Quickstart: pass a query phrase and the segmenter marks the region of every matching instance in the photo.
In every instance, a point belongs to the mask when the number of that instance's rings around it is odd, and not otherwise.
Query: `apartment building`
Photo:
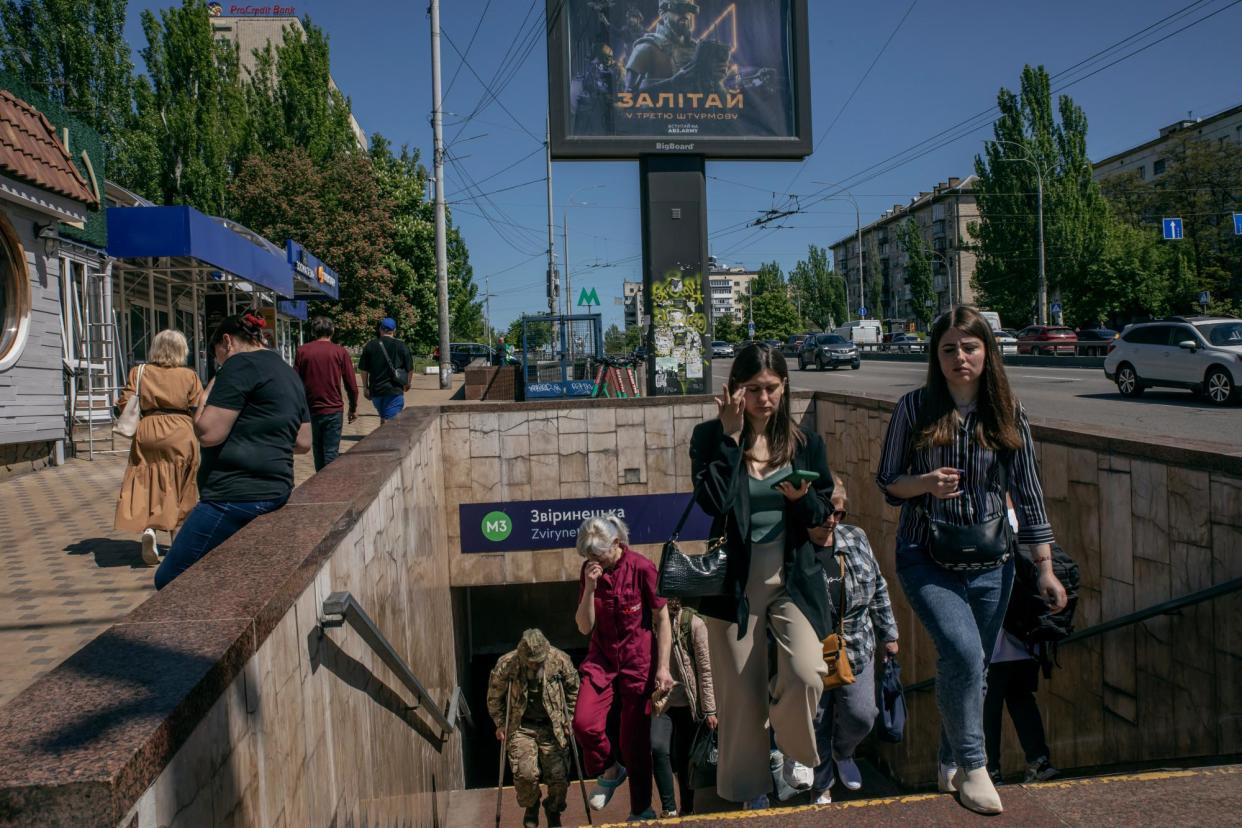
[[[290,28],[297,32],[303,31],[299,18],[293,14],[294,7],[262,7],[263,11],[270,10],[288,11],[288,14],[260,15],[245,14],[230,16],[227,12],[229,6],[213,2],[209,7],[214,36],[234,44],[238,47],[240,68],[248,75],[253,73],[256,63],[254,52],[263,50],[269,43],[275,46],[283,43],[284,29]],[[351,113],[349,122],[360,149],[365,150],[369,147],[366,133]],[[335,81],[329,76],[331,88],[339,91]],[[256,7],[240,7],[247,10]]]
[[[937,312],[948,309],[952,304],[971,303],[975,297],[970,283],[976,268],[976,255],[970,251],[969,224],[978,221],[979,213],[973,188],[976,178],[973,174],[965,179],[953,177],[937,185],[929,192],[922,192],[907,205],[895,205],[878,219],[861,229],[862,243],[861,270],[857,232],[831,244],[835,269],[846,281],[848,309],[852,319],[859,309],[866,307],[867,317],[887,320],[889,330],[902,326],[915,317],[907,271],[907,257],[898,240],[897,227],[902,221],[911,220],[917,222],[932,259],[933,288],[936,295]],[[863,297],[870,294],[869,286],[877,277],[882,283],[881,308],[867,307]],[[868,289],[864,290],[860,277],[864,274]]]
[[[1160,129],[1158,137],[1121,152],[1104,158],[1093,165],[1095,181],[1133,172],[1141,179],[1151,181],[1165,174],[1167,160],[1165,156],[1170,145],[1187,139],[1204,140],[1242,145],[1242,104],[1204,118],[1189,118],[1174,123]]]

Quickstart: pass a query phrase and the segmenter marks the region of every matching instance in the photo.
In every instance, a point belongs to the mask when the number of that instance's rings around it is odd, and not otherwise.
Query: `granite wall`
[[[1221,454],[1218,446],[1144,442],[1138,437],[1035,424],[1034,430],[1048,509],[1058,541],[1081,567],[1082,587],[1076,622],[1080,629],[1242,576],[1242,452]],[[1242,753],[1242,594],[1235,594],[1064,647],[1050,681],[1042,682],[1039,698],[1054,763],[1063,768]],[[887,506],[873,480],[892,403],[854,396],[822,393],[816,395],[817,422],[829,448],[833,469],[842,474],[851,496],[851,520],[866,529],[889,582],[901,633],[903,677],[908,685],[935,675],[935,649],[915,619],[895,577],[894,554],[897,509]],[[932,783],[939,720],[932,691],[909,694],[910,717],[905,742],[880,749],[896,776],[909,783]],[[1025,764],[1007,715],[1003,765],[1011,773]]]
[[[440,431],[436,409],[419,409],[384,426],[296,491],[285,509],[259,519],[0,711],[0,825],[118,825],[124,828],[224,826],[443,825],[446,792],[462,786],[460,736],[443,745],[425,713],[407,708],[414,698],[349,627],[322,630],[318,624],[323,600],[333,591],[351,591],[442,706],[456,684]]]

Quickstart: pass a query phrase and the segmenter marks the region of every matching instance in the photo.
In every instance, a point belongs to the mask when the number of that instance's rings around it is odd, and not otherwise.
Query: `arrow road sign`
[[[864,306],[858,308],[858,313],[859,317],[865,317],[867,314],[867,308]]]
[[[1183,220],[1180,218],[1162,218],[1162,224],[1163,238],[1166,240],[1183,240]]]

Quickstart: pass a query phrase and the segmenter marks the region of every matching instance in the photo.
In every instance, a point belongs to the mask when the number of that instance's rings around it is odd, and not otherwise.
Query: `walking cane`
[[[511,682],[506,684],[505,724],[504,731],[505,737],[501,742],[495,818],[495,825],[499,828],[501,817],[503,790],[503,782],[507,752],[508,727],[510,716],[511,690]]]
[[[561,703],[563,711],[563,716],[568,731],[566,735],[570,745],[574,761],[586,817],[588,825],[593,825],[592,817],[585,785],[583,770],[572,728],[565,696],[563,677],[558,675],[557,680],[561,685],[562,689]]]

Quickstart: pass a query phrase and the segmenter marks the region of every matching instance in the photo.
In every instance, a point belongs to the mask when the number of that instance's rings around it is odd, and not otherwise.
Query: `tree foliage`
[[[911,297],[911,312],[926,326],[930,324],[936,310],[935,304],[936,298],[933,287],[932,266],[932,258],[918,222],[913,217],[898,223],[895,230],[897,241],[905,256],[905,273],[910,287]]]
[[[737,322],[731,314],[723,314],[713,319],[713,339],[733,343],[746,338],[746,328],[745,324]]]
[[[1027,66],[1022,71],[1019,93],[1002,88],[997,96],[1000,116],[994,125],[994,140],[986,143],[984,155],[975,157],[980,221],[972,227],[979,259],[973,281],[979,304],[998,311],[1004,319],[1023,321],[1033,318],[1038,294],[1038,241],[1037,196],[1039,178],[1043,180],[1043,205],[1048,296],[1054,302],[1063,286],[1075,284],[1087,276],[1090,265],[1098,260],[1104,246],[1108,221],[1108,207],[1093,179],[1086,153],[1087,118],[1069,96],[1059,96],[1054,114],[1049,77],[1044,68]]]
[[[798,298],[798,304],[802,318],[820,330],[830,330],[846,319],[846,295],[844,281],[829,266],[827,248],[810,244],[806,258],[798,261],[790,274],[790,281],[793,291]]]
[[[783,339],[800,331],[802,325],[795,305],[790,296],[789,286],[778,263],[772,262],[761,265],[755,278],[751,283],[751,294],[746,301],[755,326],[755,337],[759,339],[772,338]]]

